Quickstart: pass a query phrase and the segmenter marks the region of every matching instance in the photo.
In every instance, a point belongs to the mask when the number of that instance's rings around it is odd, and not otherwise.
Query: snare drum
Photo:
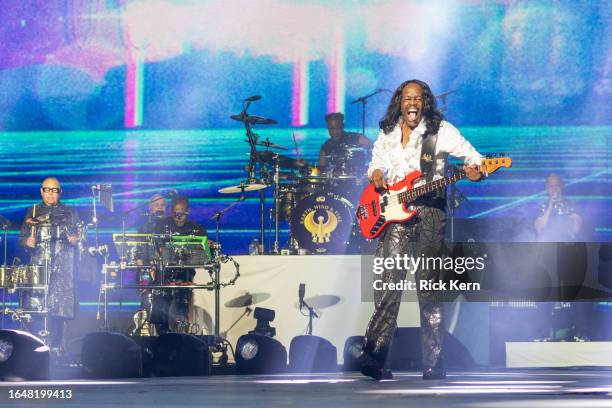
[[[320,171],[316,166],[310,166],[303,171],[298,178],[299,185],[301,190],[309,189],[312,193],[316,189],[325,188],[332,182],[331,173],[327,172]]]

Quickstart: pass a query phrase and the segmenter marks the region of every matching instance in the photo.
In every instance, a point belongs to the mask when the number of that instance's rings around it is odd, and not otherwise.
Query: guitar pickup
[[[367,219],[368,217],[368,213],[366,204],[358,207],[357,216],[360,219]]]
[[[375,216],[379,215],[378,214],[377,208],[376,201],[372,201],[372,205],[373,215]]]
[[[370,230],[370,234],[374,235],[380,228],[384,223],[386,221],[384,216],[381,216]]]

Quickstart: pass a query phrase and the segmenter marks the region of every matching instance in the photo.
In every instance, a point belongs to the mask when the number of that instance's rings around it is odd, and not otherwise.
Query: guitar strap
[[[438,136],[437,134],[427,134],[427,136],[423,138],[420,162],[421,171],[427,183],[432,182],[435,172],[435,163],[436,161],[435,148]],[[441,189],[427,196],[432,200],[445,199],[446,197],[446,189]]]
[[[421,172],[424,176],[427,183],[432,182],[435,171],[434,167],[435,159],[435,148],[437,141],[437,134],[429,134],[423,138],[420,162]]]

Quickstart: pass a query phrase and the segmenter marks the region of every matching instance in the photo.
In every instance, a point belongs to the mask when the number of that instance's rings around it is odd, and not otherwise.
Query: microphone
[[[249,97],[244,100],[246,102],[251,102],[259,100],[262,98],[260,95],[254,95]]]
[[[300,308],[302,307],[304,303],[305,289],[305,285],[304,283],[300,283],[299,285],[299,289],[298,293],[299,299]]]

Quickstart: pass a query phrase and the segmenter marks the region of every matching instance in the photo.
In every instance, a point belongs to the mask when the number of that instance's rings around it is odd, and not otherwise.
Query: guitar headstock
[[[487,156],[483,161],[481,165],[481,169],[483,173],[488,174],[492,173],[498,170],[499,168],[504,167],[510,168],[512,165],[512,159],[501,154],[496,156]]]

